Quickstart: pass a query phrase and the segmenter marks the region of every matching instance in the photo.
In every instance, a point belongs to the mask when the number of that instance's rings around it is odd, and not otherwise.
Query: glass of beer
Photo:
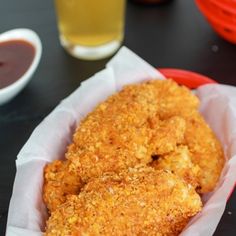
[[[120,46],[123,40],[124,34],[124,22],[125,8],[126,0],[55,0],[56,10],[57,14],[61,45],[72,55],[78,58],[90,60],[105,58],[113,54]]]

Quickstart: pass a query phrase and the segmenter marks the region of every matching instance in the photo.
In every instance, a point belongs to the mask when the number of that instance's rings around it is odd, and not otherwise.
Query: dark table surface
[[[24,90],[13,100],[9,103],[0,107],[0,235],[4,235],[9,201],[10,200],[15,173],[15,161],[17,154],[30,135],[33,130],[52,109],[63,99],[79,86],[82,81],[104,67],[108,59],[92,62],[80,61],[69,56],[59,45],[57,28],[53,5],[53,1],[25,0],[10,0],[0,2],[0,33],[15,28],[22,27],[31,28],[39,34],[43,45],[43,53],[41,62],[32,80]],[[187,69],[202,73],[209,76],[222,83],[236,85],[236,46],[228,43],[216,35],[197,9],[193,1],[175,0],[168,5],[147,7],[129,3],[127,4],[126,33],[124,44],[153,65],[159,67],[171,67]],[[228,203],[224,214],[215,233],[216,236],[236,236],[236,190]]]

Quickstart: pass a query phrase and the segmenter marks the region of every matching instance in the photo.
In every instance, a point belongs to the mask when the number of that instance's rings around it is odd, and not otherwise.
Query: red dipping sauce
[[[1,42],[0,45],[0,89],[4,88],[10,85],[19,79],[27,70],[30,66],[34,58],[35,54],[35,49],[33,45],[23,40],[8,40],[10,41]]]

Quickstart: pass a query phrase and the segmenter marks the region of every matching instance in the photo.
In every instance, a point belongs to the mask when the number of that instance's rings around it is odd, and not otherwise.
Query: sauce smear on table
[[[33,45],[23,40],[8,40],[10,41],[1,42],[0,45],[0,89],[4,88],[8,86],[18,80],[27,70],[30,66],[32,62],[35,55],[35,49]]]

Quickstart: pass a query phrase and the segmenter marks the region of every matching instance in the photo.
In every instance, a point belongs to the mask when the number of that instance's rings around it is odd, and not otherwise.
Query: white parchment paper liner
[[[59,104],[50,115],[46,117],[34,131],[31,136],[18,155],[16,162],[17,169],[12,197],[10,202],[7,226],[7,236],[38,236],[42,234],[47,216],[46,209],[42,200],[43,170],[45,164],[59,158],[63,158],[67,146],[71,141],[72,134],[76,126],[84,116],[94,108],[99,103],[103,101],[109,96],[122,88],[125,84],[136,83],[151,79],[165,79],[162,74],[124,46],[107,65],[105,69],[101,71],[82,83],[80,87],[68,97]],[[201,111],[204,116],[223,144],[227,160],[225,167],[218,185],[213,192],[204,197],[205,204],[203,210],[196,216],[191,221],[181,235],[184,236],[208,236],[212,235],[224,211],[228,196],[234,186],[236,179],[236,87],[221,85],[206,85],[197,89],[196,93],[199,97],[201,101]]]

